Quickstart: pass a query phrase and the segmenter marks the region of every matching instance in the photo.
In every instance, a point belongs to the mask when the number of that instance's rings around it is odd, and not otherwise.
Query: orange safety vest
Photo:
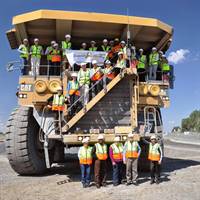
[[[54,62],[61,62],[61,57],[60,52],[61,51],[57,50],[54,49],[51,53],[51,61]]]
[[[70,81],[69,84],[70,84],[69,95],[73,95],[74,94],[78,96],[80,96],[79,85],[78,81],[74,82],[76,81]]]
[[[113,151],[113,159],[116,160],[122,160],[123,158],[123,146],[120,142],[118,147],[114,142],[111,146],[111,147]]]
[[[149,145],[149,152],[148,159],[152,161],[159,161],[160,159],[160,154],[159,149],[161,148],[159,144],[157,143],[153,145],[152,144],[151,142]]]
[[[116,78],[115,77],[115,75],[112,71],[111,73],[112,67],[108,68],[105,68],[104,70],[104,74],[105,74],[107,78],[112,79]]]
[[[108,158],[107,149],[107,145],[105,144],[102,145],[98,143],[95,144],[96,150],[96,155],[99,160],[106,160]]]
[[[92,147],[85,148],[83,145],[82,147],[80,147],[78,155],[79,157],[79,162],[80,164],[91,165],[92,163]]]
[[[126,146],[127,144],[126,157],[127,158],[138,158],[139,154],[138,156],[138,142],[134,141],[132,143],[129,141],[127,141],[125,145]]]
[[[100,69],[100,67],[99,67],[95,69],[93,67],[94,73],[94,74],[91,78],[92,81],[96,81],[100,80],[103,75],[101,71],[99,71]]]
[[[64,105],[65,99],[64,95],[59,96],[58,94],[55,94],[53,98],[52,109],[52,111],[64,111],[65,106]]]

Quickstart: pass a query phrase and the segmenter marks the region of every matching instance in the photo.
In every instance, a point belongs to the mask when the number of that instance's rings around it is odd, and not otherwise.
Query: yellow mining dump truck
[[[136,68],[131,68],[130,64],[122,71],[95,96],[81,109],[74,115],[69,118],[70,105],[66,105],[63,113],[58,122],[58,127],[55,122],[55,113],[46,107],[59,86],[63,87],[63,95],[66,95],[67,89],[67,83],[70,78],[70,70],[62,68],[62,73],[59,75],[51,75],[48,69],[52,66],[47,65],[46,58],[43,54],[41,61],[40,72],[37,76],[29,73],[19,76],[19,84],[17,94],[19,106],[12,112],[7,124],[6,135],[7,135],[6,144],[7,153],[10,164],[15,171],[22,175],[31,175],[44,173],[46,169],[50,167],[52,163],[60,161],[63,157],[65,147],[80,146],[81,142],[84,137],[89,137],[91,144],[97,142],[97,137],[99,133],[104,134],[106,143],[111,144],[115,135],[120,136],[122,142],[127,141],[127,134],[138,128],[138,130],[135,136],[138,140],[142,137],[148,138],[152,133],[156,134],[162,144],[162,138],[163,128],[160,108],[168,107],[170,102],[168,92],[173,81],[165,83],[162,79],[153,81],[146,79],[146,81],[140,82]],[[53,11],[51,10],[40,10],[23,14],[14,17],[12,23],[14,28],[6,32],[9,43],[12,49],[17,49],[25,37],[32,43],[35,38],[39,38],[41,45],[45,48],[50,44],[51,40],[55,40],[60,44],[66,34],[70,34],[73,50],[69,50],[69,54],[80,59],[81,56],[85,58],[95,54],[98,59],[102,59],[103,52],[94,52],[91,54],[87,51],[83,52],[79,51],[81,42],[89,43],[93,39],[100,46],[104,38],[111,40],[118,38],[136,46],[137,49],[143,48],[147,56],[153,47],[166,52],[169,47],[172,40],[173,28],[170,26],[156,19],[139,17],[83,12]],[[142,148],[142,155],[139,162],[139,169],[146,169],[148,165],[147,155],[148,147],[140,141]],[[8,70],[16,69],[21,66],[18,61],[8,63]],[[59,134],[54,131],[59,127]]]

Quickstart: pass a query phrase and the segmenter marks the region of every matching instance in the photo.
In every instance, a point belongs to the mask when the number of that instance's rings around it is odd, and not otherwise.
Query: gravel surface
[[[18,176],[10,167],[7,159],[4,154],[0,153],[0,200],[79,200],[77,199],[86,200],[100,200],[104,199],[111,200],[131,200],[135,199],[146,200],[200,200],[200,149],[198,146],[188,145],[183,145],[167,141],[166,140],[165,149],[165,159],[163,164],[162,177],[162,182],[158,185],[149,185],[149,174],[141,174],[139,180],[139,186],[125,186],[124,184],[113,188],[110,178],[108,181],[108,186],[100,189],[96,189],[93,184],[90,188],[83,189],[79,181],[79,177],[80,175],[78,162],[74,159],[68,160],[65,166],[53,168],[48,174],[38,177],[26,177]],[[66,179],[67,183],[59,185],[57,183]]]

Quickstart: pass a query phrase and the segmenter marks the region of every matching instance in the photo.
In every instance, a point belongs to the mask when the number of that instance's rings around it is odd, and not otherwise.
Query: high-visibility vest
[[[32,52],[31,56],[34,57],[41,58],[42,50],[42,46],[39,45],[35,46],[37,45],[32,45],[31,48]]]
[[[103,45],[101,46],[103,51],[108,52],[110,50],[110,46],[105,46]]]
[[[159,161],[160,159],[160,154],[159,149],[161,148],[159,144],[157,143],[153,145],[151,142],[149,145],[149,152],[148,159],[152,161]]]
[[[29,51],[28,47],[23,44],[20,46],[20,50],[24,51],[22,52],[24,53],[20,53],[20,57],[23,58],[24,58],[28,59],[29,53],[28,55]]]
[[[138,156],[138,142],[136,141],[132,141],[134,142],[127,141],[125,145],[126,147],[127,145],[126,154],[126,158],[138,158],[139,154]]]
[[[64,95],[60,95],[60,97],[58,94],[54,94],[52,106],[52,110],[59,111],[63,111],[64,109],[64,105],[65,99]]]
[[[89,85],[90,83],[90,73],[89,69],[86,69],[86,71],[84,71],[81,69],[80,68],[79,75],[79,80],[78,80],[80,85]]]
[[[102,68],[98,67],[96,68],[94,68],[92,69],[94,73],[92,77],[91,78],[92,81],[96,81],[100,80],[103,74],[102,73],[100,70]]]
[[[92,147],[87,147],[87,148],[83,146],[81,148],[80,146],[79,153],[79,162],[80,164],[84,164],[91,165],[92,163]]]
[[[159,59],[158,60],[159,56],[159,55],[156,51],[155,53],[151,53],[149,56],[149,65],[158,65]]]
[[[126,60],[127,56],[127,48],[125,47],[123,48],[121,48],[120,51],[123,52],[124,57]]]
[[[144,55],[140,56],[140,58],[138,60],[137,68],[140,69],[145,69],[146,59],[146,55]]]
[[[51,53],[52,58],[51,59],[52,62],[61,62],[61,57],[60,53],[61,55],[60,50],[53,49],[53,51]]]
[[[52,55],[50,53],[53,49],[53,47],[52,46],[48,46],[47,49],[48,53],[47,56],[47,60],[50,61],[52,60]]]
[[[104,70],[104,74],[105,74],[107,78],[112,79],[114,79],[115,75],[112,71],[113,68],[111,67],[107,68],[107,66]]]
[[[167,63],[162,63],[161,65],[162,71],[170,71],[170,65]]]
[[[74,95],[74,94],[78,96],[80,96],[79,85],[78,81],[72,81],[74,80],[68,82],[70,83],[69,95]]]
[[[126,67],[126,63],[124,59],[119,60],[118,58],[117,62],[116,67],[121,68],[121,69]]]
[[[97,51],[97,47],[91,47],[90,46],[89,51]]]
[[[71,42],[62,41],[62,48],[63,50],[67,50],[71,49],[72,44],[71,43]],[[65,55],[65,51],[63,51],[63,55]]]
[[[107,149],[107,145],[105,144],[102,145],[98,143],[95,144],[96,150],[96,155],[99,160],[106,160],[108,158]]]
[[[122,160],[123,158],[123,147],[122,143],[118,143],[120,144],[118,145],[115,143],[114,142],[111,146],[111,147],[113,151],[113,159],[116,160]]]
[[[84,51],[85,50],[87,49],[80,48],[80,50]]]

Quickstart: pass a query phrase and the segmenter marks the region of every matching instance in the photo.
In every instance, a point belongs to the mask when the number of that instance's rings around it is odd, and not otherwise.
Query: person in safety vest
[[[92,147],[89,146],[89,138],[87,137],[82,140],[83,146],[79,148],[78,155],[80,165],[81,173],[81,181],[84,189],[85,188],[90,186],[91,177],[91,173],[92,157]]]
[[[105,39],[104,38],[103,43],[101,46],[101,51],[108,52],[110,50],[110,46],[108,45],[108,41],[109,40]]]
[[[120,137],[118,136],[117,135],[114,139],[114,143],[110,146],[109,151],[109,155],[112,163],[113,169],[113,184],[114,186],[118,186],[122,181],[122,176],[123,160],[123,145],[120,141]]]
[[[86,50],[87,50],[87,44],[86,43],[82,43],[81,46],[80,50],[83,50],[81,51]]]
[[[93,148],[93,154],[96,159],[95,162],[94,170],[95,176],[95,183],[97,188],[100,188],[102,186],[106,186],[107,167],[107,163],[108,153],[107,145],[105,143],[104,136],[100,134],[99,133],[97,140],[98,138],[98,143],[95,144]]]
[[[150,138],[150,142],[144,139],[143,140],[144,143],[149,144],[149,151],[148,158],[150,161],[150,169],[151,179],[150,184],[157,183],[155,184],[159,184],[160,182],[160,173],[162,160],[163,154],[162,149],[160,145],[157,140],[156,136],[154,135],[153,134]]]
[[[61,51],[59,50],[59,46],[56,42],[53,46],[53,48],[50,52],[51,58],[52,67],[51,68],[50,75],[54,75],[59,76],[61,72],[60,63],[61,65]]]
[[[51,45],[46,48],[45,54],[47,57],[47,64],[49,65],[53,64],[51,63],[52,57],[50,54],[50,53],[53,49],[53,47],[56,42],[55,41],[51,41]]]
[[[81,69],[79,70],[77,79],[79,83],[80,89],[80,95],[83,96],[81,100],[82,101],[82,105],[85,106],[89,101],[89,93],[90,77],[90,70],[86,68],[86,63],[81,63]]]
[[[40,69],[40,65],[41,57],[43,54],[43,49],[41,45],[39,45],[39,40],[40,39],[36,38],[34,40],[34,45],[32,45],[30,49],[31,61],[31,72],[33,76],[39,75]]]
[[[92,63],[93,68],[90,70],[91,82],[91,87],[93,87],[92,92],[92,97],[96,96],[102,89],[103,88],[102,83],[102,79],[103,73],[101,67],[100,68],[97,64],[97,61],[95,60],[93,60]]]
[[[161,67],[163,76],[162,79],[164,82],[169,82],[169,76],[170,70],[170,66],[167,59],[165,55],[162,55]]]
[[[104,80],[104,85],[107,85],[113,78],[114,80],[115,75],[113,71],[113,67],[111,66],[111,62],[108,60],[106,60],[105,63],[105,68],[103,69],[104,77],[103,82]]]
[[[91,41],[90,43],[91,47],[90,46],[89,51],[97,51],[96,42],[95,41]]]
[[[126,42],[125,41],[121,41],[120,43],[121,47],[120,51],[123,52],[124,58],[125,59],[127,59],[127,49]]]
[[[141,149],[137,141],[135,140],[134,139],[134,135],[133,133],[129,133],[128,136],[128,141],[125,143],[123,153],[123,160],[126,165],[126,171],[127,185],[130,185],[132,182],[134,185],[138,185],[137,176],[138,178],[138,170],[137,172],[138,164],[138,159],[140,155],[141,151]]]
[[[157,70],[159,62],[159,55],[157,51],[157,49],[158,48],[154,47],[153,46],[152,51],[149,56],[149,80],[156,80],[157,76]]]
[[[19,54],[20,52],[20,57],[23,61],[23,68],[21,70],[22,75],[26,75],[28,72],[27,68],[28,70],[29,51],[29,46],[28,39],[25,38],[23,41],[23,44],[20,45],[18,49]]]
[[[72,47],[71,39],[71,35],[67,34],[66,36],[65,34],[65,41],[62,41],[62,46],[63,56],[65,56],[65,54],[66,50],[70,50]]]
[[[71,105],[74,105],[71,109],[71,115],[75,114],[77,111],[79,104],[79,102],[76,101],[78,100],[80,96],[79,84],[77,80],[77,73],[74,72],[71,74],[72,80],[68,82],[67,89],[67,98]],[[76,102],[77,102],[75,105],[73,104]]]
[[[120,73],[122,70],[122,69],[126,68],[126,59],[125,61],[123,52],[120,51],[118,54],[118,59],[116,64],[114,68],[115,69],[115,73],[116,75]]]
[[[138,60],[137,63],[137,70],[139,77],[139,81],[141,82],[145,82],[146,72],[146,68],[147,60],[146,55],[143,54],[144,50],[143,49],[139,49],[139,54],[137,60]]]

